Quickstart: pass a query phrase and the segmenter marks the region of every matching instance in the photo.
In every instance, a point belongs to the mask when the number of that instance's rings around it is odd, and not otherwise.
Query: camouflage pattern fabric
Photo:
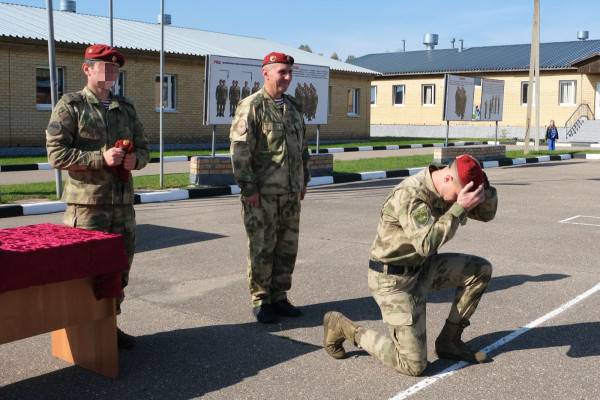
[[[143,133],[143,127],[131,102],[123,97],[113,97],[108,110],[104,109],[95,95],[86,87],[82,91],[64,95],[53,110],[46,132],[47,147],[49,163],[55,168],[68,170],[68,179],[62,198],[66,203],[83,204],[133,204],[134,199],[133,182],[131,178],[125,183],[112,173],[112,169],[104,165],[103,152],[112,147],[118,139],[128,139],[134,142],[137,161],[135,169],[141,169],[147,164],[149,157],[146,140]]]
[[[300,213],[301,208],[299,193],[289,193],[280,195],[260,195],[261,207],[251,207],[243,201],[242,215],[248,238],[248,279],[253,306],[287,299],[286,293],[291,287],[291,281],[298,248]]]
[[[128,257],[129,269],[131,267],[135,250],[135,227],[136,227],[134,206],[130,205],[88,205],[68,204],[63,217],[63,223],[68,226],[90,230],[96,230],[111,233],[115,233],[123,235],[125,250]],[[129,270],[122,272],[121,283],[122,289],[128,285],[129,277]],[[123,300],[123,296],[118,300],[118,306]]]
[[[230,129],[231,153],[234,176],[244,196],[249,196],[259,191],[263,194],[282,194],[302,191],[310,179],[308,167],[309,155],[305,125],[297,103],[292,97],[285,95],[283,111],[279,110],[275,103],[265,91],[261,90],[240,102]]]
[[[248,237],[248,275],[252,301],[255,306],[264,303],[275,302],[286,298],[286,292],[291,286],[291,278],[297,253],[300,210],[300,193],[306,186],[310,178],[308,167],[309,158],[305,126],[297,104],[292,97],[285,95],[283,109],[279,108],[265,91],[261,90],[240,102],[230,130],[231,153],[234,176],[241,189],[243,209],[242,214]],[[248,206],[243,198],[260,193],[260,206],[256,208]]]
[[[457,288],[448,320],[454,323],[469,319],[475,310],[491,278],[492,268],[488,261],[476,256],[454,253],[436,254],[440,247],[454,236],[459,225],[466,223],[468,217],[486,222],[494,218],[497,207],[496,188],[487,187],[485,201],[467,213],[459,204],[447,205],[439,195],[433,184],[431,174],[438,167],[430,166],[423,171],[405,180],[393,189],[382,207],[377,234],[371,249],[371,259],[386,264],[417,267],[413,272],[397,275],[377,272],[370,269],[368,275],[369,290],[380,308],[384,322],[388,325],[390,337],[383,335],[375,331],[362,328],[357,332],[357,344],[387,366],[407,375],[419,375],[427,366],[426,329],[426,293],[452,287]]]

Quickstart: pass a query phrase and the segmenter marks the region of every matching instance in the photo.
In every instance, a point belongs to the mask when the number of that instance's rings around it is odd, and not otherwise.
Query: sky
[[[335,51],[343,61],[348,55],[358,56],[400,50],[405,38],[407,51],[424,49],[422,42],[424,33],[438,33],[439,45],[435,48],[451,48],[451,38],[464,39],[464,47],[528,43],[531,39],[531,22],[533,11],[533,0],[472,1],[460,0],[431,0],[427,1],[401,0],[304,0],[300,1],[282,0],[243,1],[239,0],[165,0],[165,12],[172,15],[172,25],[248,36],[261,37],[296,47],[307,43],[314,52],[329,56]],[[540,0],[541,42],[576,40],[577,30],[590,30],[590,39],[600,39],[600,0]],[[161,0],[113,0],[114,17],[155,23],[160,10]],[[96,15],[109,16],[109,0],[78,0],[76,12]],[[14,0],[5,2],[42,7],[46,7],[46,0]],[[54,9],[58,8],[60,0],[53,0]]]

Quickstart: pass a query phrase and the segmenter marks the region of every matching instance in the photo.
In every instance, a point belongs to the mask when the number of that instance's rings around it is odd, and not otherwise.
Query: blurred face
[[[112,89],[118,79],[119,71],[119,65],[108,62],[99,61],[95,61],[91,63],[84,63],[82,68],[88,79],[88,85],[94,88],[99,88],[107,90]]]
[[[457,199],[459,194],[463,187],[460,182],[456,170],[454,167],[455,166],[444,169],[445,173],[443,177],[443,184],[440,193],[445,202],[450,203],[454,203]]]
[[[288,64],[277,63],[275,64],[271,64],[264,66],[262,72],[264,79],[264,86],[268,93],[276,98],[281,97],[287,90],[292,80],[292,66]]]

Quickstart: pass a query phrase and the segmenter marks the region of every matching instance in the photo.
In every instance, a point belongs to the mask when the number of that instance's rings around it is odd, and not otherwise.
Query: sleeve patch
[[[414,209],[412,213],[412,218],[417,228],[420,228],[424,226],[429,225],[432,218],[431,210],[429,208],[426,204],[423,204]]]

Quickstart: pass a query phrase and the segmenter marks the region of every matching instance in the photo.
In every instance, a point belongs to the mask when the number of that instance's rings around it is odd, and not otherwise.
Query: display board
[[[444,111],[443,120],[448,121],[471,121],[472,119],[473,102],[474,96],[475,78],[452,75],[446,75],[445,82]]]
[[[238,102],[260,90],[263,84],[262,67],[262,60],[207,55],[204,98],[204,123],[210,125],[231,124]],[[286,94],[293,96],[302,104],[305,124],[327,124],[329,95],[329,67],[300,64],[294,64],[292,80]]]
[[[503,113],[504,81],[500,80],[486,79],[482,78],[482,90],[480,106],[479,108],[480,114],[479,120],[484,121],[501,121]]]

